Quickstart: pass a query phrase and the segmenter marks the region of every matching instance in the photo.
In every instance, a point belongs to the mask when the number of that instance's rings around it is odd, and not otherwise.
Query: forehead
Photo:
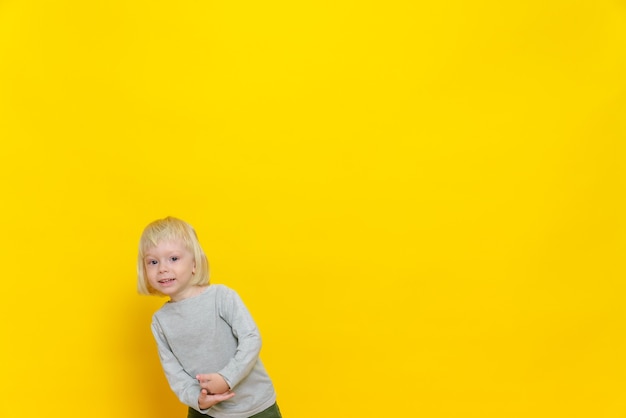
[[[167,253],[184,252],[190,252],[183,240],[173,239],[171,240],[163,240],[159,241],[156,245],[146,249],[145,254],[146,257],[150,256],[163,254]]]

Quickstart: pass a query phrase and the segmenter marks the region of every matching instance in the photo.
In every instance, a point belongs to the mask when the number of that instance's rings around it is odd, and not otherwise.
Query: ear
[[[194,262],[192,270],[192,274],[195,274],[196,270],[196,263]]]

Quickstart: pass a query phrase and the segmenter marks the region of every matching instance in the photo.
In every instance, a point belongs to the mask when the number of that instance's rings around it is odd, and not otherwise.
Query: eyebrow
[[[182,256],[180,255],[184,252],[180,251],[176,250],[177,251],[173,251],[166,253],[166,256]],[[145,254],[143,258],[145,259],[148,258],[158,258],[157,256],[150,253],[146,254]]]

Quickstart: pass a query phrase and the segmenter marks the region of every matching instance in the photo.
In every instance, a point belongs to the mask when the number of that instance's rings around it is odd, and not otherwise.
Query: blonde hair
[[[146,295],[163,295],[150,286],[147,280],[146,268],[144,258],[147,251],[157,246],[159,242],[166,241],[178,240],[182,241],[188,250],[194,255],[195,267],[195,272],[191,283],[195,285],[209,285],[209,268],[207,258],[200,244],[196,233],[192,226],[182,220],[172,217],[165,217],[167,218],[157,220],[147,225],[142,234],[140,239],[137,263],[137,285],[138,293]]]

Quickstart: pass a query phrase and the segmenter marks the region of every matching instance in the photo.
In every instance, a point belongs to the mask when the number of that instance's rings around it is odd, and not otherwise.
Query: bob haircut
[[[146,268],[144,259],[147,251],[155,247],[162,241],[173,241],[177,240],[182,241],[188,250],[194,255],[195,269],[195,273],[191,281],[193,285],[209,285],[209,268],[207,258],[200,244],[195,231],[191,225],[179,219],[172,217],[165,217],[167,218],[157,220],[147,225],[142,234],[140,239],[137,263],[137,274],[138,280],[137,285],[138,293],[146,295],[163,295],[150,286],[147,280]]]

